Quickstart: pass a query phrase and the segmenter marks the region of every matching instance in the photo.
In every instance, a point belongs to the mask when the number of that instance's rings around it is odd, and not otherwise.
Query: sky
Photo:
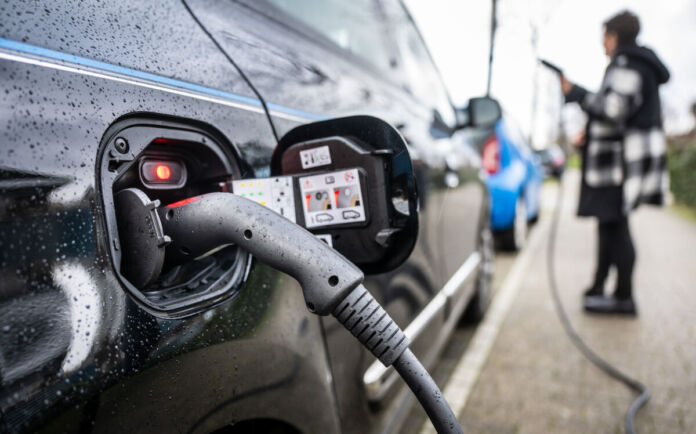
[[[608,60],[602,49],[602,22],[627,7],[639,16],[642,28],[638,43],[653,48],[672,73],[671,81],[661,88],[665,126],[668,133],[682,133],[693,127],[693,119],[689,113],[689,106],[696,101],[696,0],[586,0],[498,0],[498,28],[496,34],[491,94],[500,100],[507,113],[520,124],[523,131],[532,135],[537,146],[552,140],[557,131],[560,102],[558,83],[553,74],[538,66],[535,58],[543,57],[562,67],[569,79],[591,90],[598,89]],[[434,58],[455,105],[465,105],[468,98],[485,94],[488,63],[491,0],[405,0]],[[571,134],[581,126],[580,111],[567,105],[563,114]],[[536,28],[536,51],[531,43]]]

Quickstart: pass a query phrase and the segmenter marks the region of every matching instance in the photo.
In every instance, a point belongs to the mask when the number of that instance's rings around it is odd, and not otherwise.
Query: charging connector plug
[[[123,201],[133,207],[143,207],[142,212],[128,212],[127,217],[143,220],[129,223],[122,226],[140,228],[140,232],[128,234],[123,230],[124,254],[136,254],[163,261],[166,267],[201,258],[229,244],[234,244],[250,252],[259,260],[295,278],[301,286],[308,310],[320,315],[331,314],[386,366],[393,365],[417,397],[439,433],[462,433],[461,428],[439,389],[426,370],[408,348],[409,340],[383,308],[361,284],[364,277],[362,271],[335,250],[306,230],[264,206],[237,195],[226,193],[211,193],[177,202],[152,212],[153,205],[141,191],[129,188],[120,193]],[[158,235],[166,234],[168,243],[165,248]],[[138,261],[130,261],[131,266],[137,266]]]
[[[165,232],[173,241],[166,247],[165,266],[181,263],[205,256],[225,245],[234,244],[252,253],[258,260],[288,274],[297,280],[302,288],[308,310],[321,315],[327,315],[356,287],[361,283],[364,277],[362,271],[336,251],[318,239],[314,235],[268,208],[239,196],[227,193],[211,193],[168,205],[158,211]]]

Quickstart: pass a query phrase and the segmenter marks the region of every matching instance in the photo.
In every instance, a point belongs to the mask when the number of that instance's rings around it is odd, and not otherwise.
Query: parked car
[[[485,99],[471,99],[475,105],[486,105],[477,109],[495,121],[479,123],[467,129],[469,139],[481,153],[482,166],[487,174],[486,183],[490,198],[491,210],[491,227],[501,247],[506,250],[519,250],[524,245],[529,225],[538,219],[540,190],[545,175],[539,158],[531,149],[526,139],[510,116],[503,113],[496,102]],[[460,122],[466,123],[470,117],[471,101],[469,106],[459,110]]]
[[[543,149],[535,150],[535,152],[540,160],[546,177],[561,178],[565,168],[566,162],[566,156],[561,147],[555,144],[551,144]]]
[[[397,431],[414,400],[391,369],[385,369],[335,319],[309,314],[296,281],[258,262],[234,245],[169,270],[147,286],[124,285],[115,262],[121,248],[105,217],[114,213],[113,195],[121,188],[137,186],[165,204],[197,194],[222,190],[233,179],[269,176],[272,154],[279,138],[294,127],[323,119],[355,114],[375,115],[396,126],[407,140],[418,182],[420,228],[412,256],[397,269],[369,276],[365,284],[411,338],[411,348],[427,366],[432,366],[462,314],[475,319],[483,316],[489,297],[491,249],[488,196],[480,176],[480,156],[466,139],[435,66],[406,8],[397,0],[343,2],[266,0],[145,2],[88,2],[7,2],[0,32],[0,389],[0,432],[209,432],[356,433]],[[165,157],[188,169],[174,189],[151,188],[130,168]]]

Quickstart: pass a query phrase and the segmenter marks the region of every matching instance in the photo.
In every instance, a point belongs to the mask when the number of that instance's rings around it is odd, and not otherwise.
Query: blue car
[[[486,181],[490,197],[491,209],[491,226],[502,247],[507,250],[519,250],[524,244],[529,223],[535,222],[539,214],[540,189],[544,178],[543,168],[538,157],[531,149],[517,126],[508,117],[503,116],[495,124],[492,132],[485,140],[482,147],[482,166],[488,174]]]
[[[491,218],[490,225],[501,247],[506,250],[516,251],[524,246],[528,225],[535,222],[539,214],[539,199],[541,186],[544,178],[544,172],[540,159],[532,150],[518,127],[508,116],[503,113],[498,102],[490,97],[471,98],[465,107],[457,109],[458,123],[466,128],[468,141],[480,151],[482,168],[487,174],[486,183],[489,194],[490,212]]]

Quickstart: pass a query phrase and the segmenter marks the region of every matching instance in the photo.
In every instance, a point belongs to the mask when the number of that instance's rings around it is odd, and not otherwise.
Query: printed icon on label
[[[331,184],[335,183],[335,178],[332,176],[327,176],[325,179],[325,183],[327,184]]]
[[[348,171],[346,173],[345,171],[344,177],[346,182],[350,183],[354,180],[354,176],[352,172]]]
[[[358,193],[354,188],[350,186],[346,186],[335,189],[336,204],[337,208],[346,208],[360,206],[360,197]]]
[[[330,151],[328,146],[322,146],[317,148],[307,149],[300,151],[300,159],[303,169],[326,165],[331,163]]]
[[[330,198],[329,192],[325,190],[320,190],[313,192],[309,192],[305,195],[306,207],[307,211],[319,211],[331,209],[333,208]]]
[[[327,213],[319,213],[321,214],[317,214],[315,218],[318,223],[322,223],[329,222],[333,220],[333,216]]]
[[[360,213],[356,212],[358,211],[351,210],[347,210],[342,212],[342,215],[344,219],[348,220],[352,219],[356,219],[360,217]]]

